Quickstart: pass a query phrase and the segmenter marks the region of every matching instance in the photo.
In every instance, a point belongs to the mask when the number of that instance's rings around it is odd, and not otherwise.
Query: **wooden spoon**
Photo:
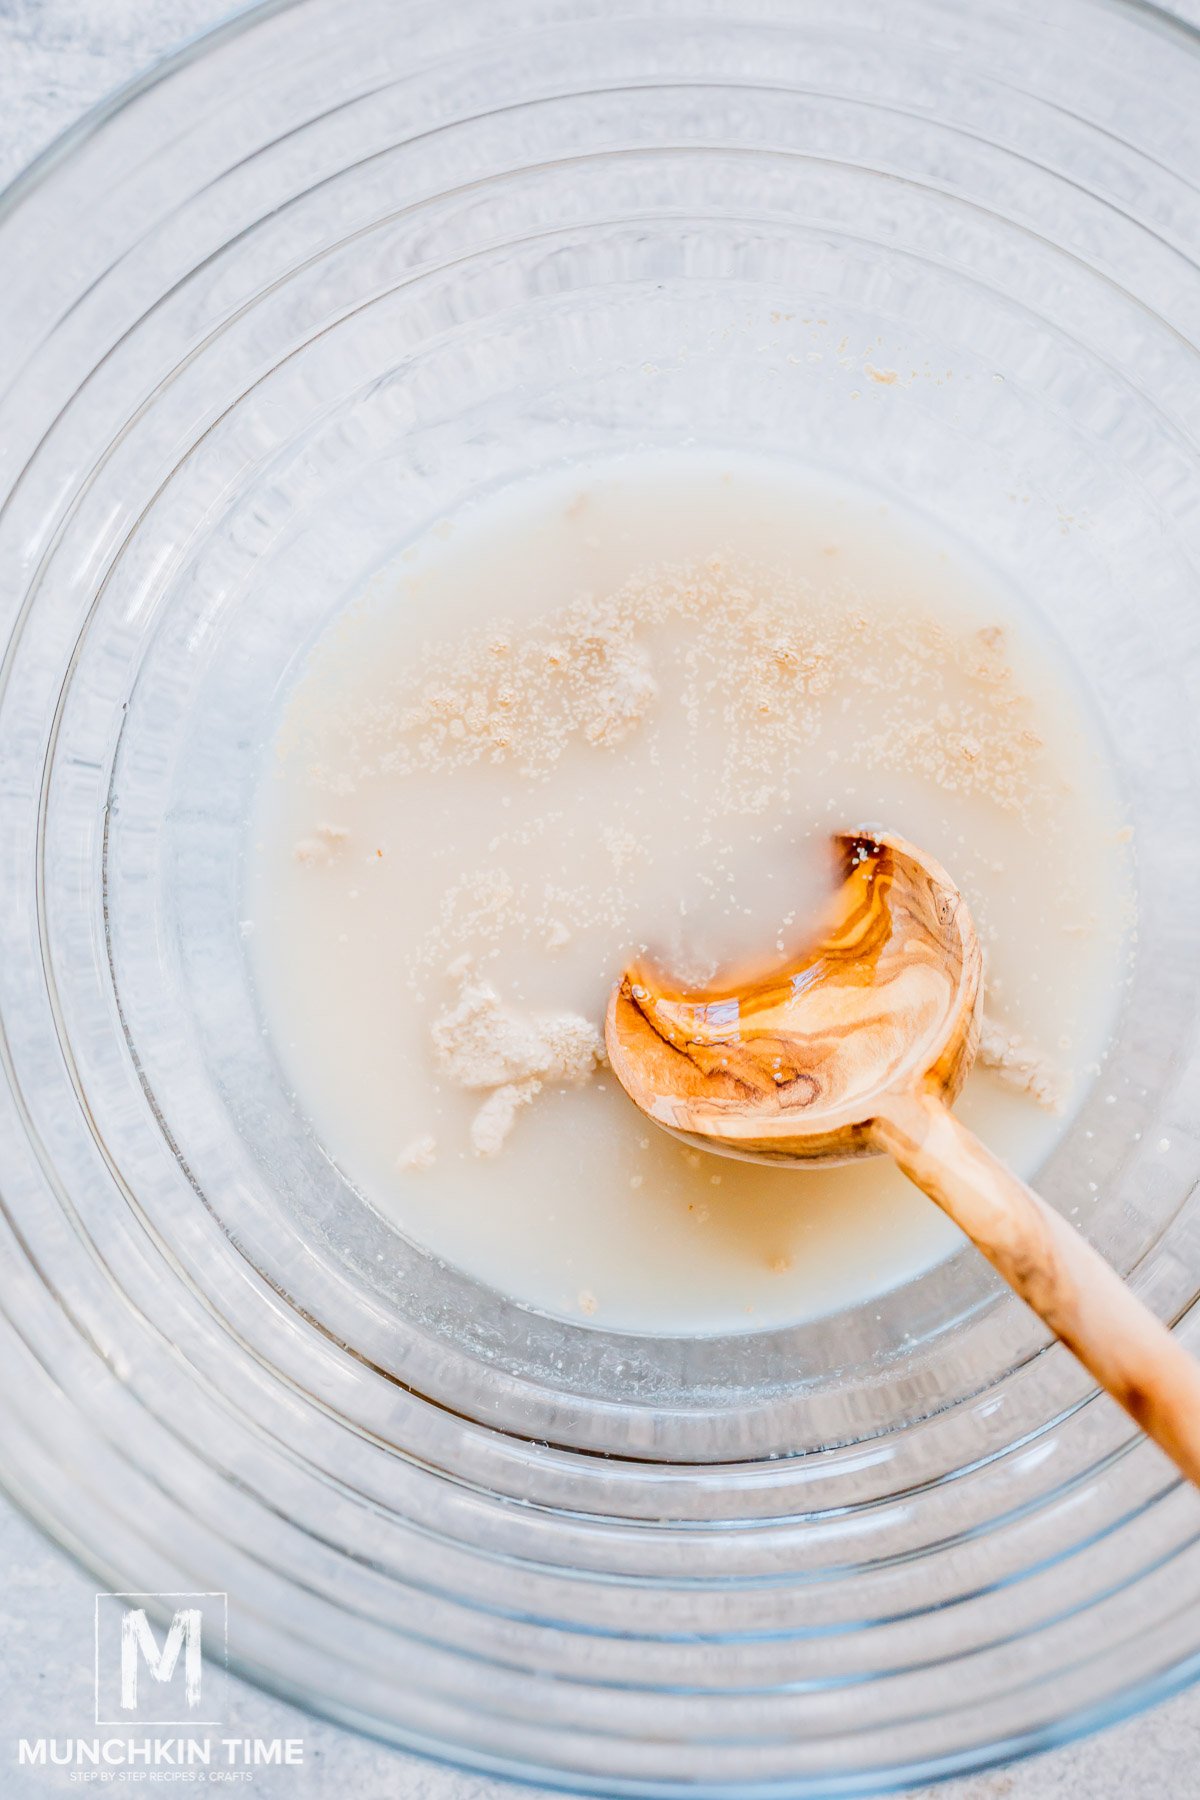
[[[833,839],[836,881],[830,916],[810,950],[780,966],[730,978],[714,989],[691,990],[648,962],[628,970],[612,994],[606,1021],[607,1050],[613,1069],[634,1102],[653,1121],[704,1149],[756,1161],[819,1166],[884,1151],[964,1232],[1010,1285],[1191,1480],[1200,1486],[1200,1366],[1081,1235],[990,1153],[950,1112],[977,1051],[982,958],[968,908],[942,867],[901,838],[845,834]]]

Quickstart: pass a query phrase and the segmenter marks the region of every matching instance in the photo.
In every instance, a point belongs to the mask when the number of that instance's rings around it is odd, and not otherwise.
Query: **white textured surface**
[[[108,90],[187,37],[228,13],[221,0],[0,0],[0,184],[4,183],[53,136]],[[18,1736],[87,1734],[92,1715],[92,1581],[0,1498],[0,1796],[12,1800],[76,1791],[66,1771],[17,1771],[15,1759]],[[936,1789],[938,1800],[1193,1800],[1200,1791],[1200,1689],[1099,1737],[1017,1766]],[[306,1744],[305,1768],[259,1772],[252,1786],[258,1800],[520,1800],[526,1790],[475,1780],[393,1752],[307,1717],[241,1683],[232,1683],[228,1735],[302,1736]],[[1176,0],[1179,13],[1200,24],[1200,0]]]

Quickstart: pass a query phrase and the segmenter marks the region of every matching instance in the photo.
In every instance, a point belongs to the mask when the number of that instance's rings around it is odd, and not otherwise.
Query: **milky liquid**
[[[901,832],[944,863],[968,897],[986,954],[987,1009],[1009,1069],[974,1071],[958,1111],[999,1155],[1032,1176],[1098,1071],[1126,972],[1127,836],[1107,754],[1056,647],[997,579],[894,507],[777,462],[684,453],[615,460],[527,481],[434,526],[324,634],[287,699],[265,765],[248,860],[249,942],[263,1015],[299,1107],[344,1173],[414,1241],[523,1303],[607,1327],[674,1332],[756,1329],[829,1313],[915,1275],[957,1246],[957,1232],[882,1159],[819,1172],[760,1168],[688,1150],[645,1123],[605,1068],[577,1086],[548,1081],[516,1109],[496,1154],[478,1155],[470,1134],[487,1092],[463,1089],[435,1060],[430,1031],[480,982],[518,1020],[549,1011],[601,1024],[608,992],[625,963],[647,948],[703,965],[792,943],[819,895],[829,831],[871,825]]]

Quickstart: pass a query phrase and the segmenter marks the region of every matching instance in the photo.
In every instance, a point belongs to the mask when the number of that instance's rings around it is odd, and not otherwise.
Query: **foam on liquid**
[[[686,1149],[645,1123],[606,1070],[523,1097],[497,1154],[477,1155],[470,1132],[486,1094],[462,1089],[435,1060],[430,1030],[481,983],[515,1019],[549,1011],[601,1023],[611,982],[646,947],[703,965],[785,944],[811,911],[826,864],[816,850],[831,829],[879,826],[904,834],[946,864],[973,908],[987,960],[988,1009],[1016,1073],[973,1072],[958,1110],[1022,1174],[1034,1175],[1100,1065],[1125,975],[1126,864],[1119,799],[1104,749],[1054,644],[994,577],[892,507],[775,462],[682,453],[624,459],[529,480],[432,528],[332,626],[307,659],[267,751],[247,870],[252,957],[263,1013],[299,1106],[346,1175],[413,1240],[522,1302],[608,1327],[677,1332],[755,1329],[834,1311],[912,1276],[955,1248],[958,1233],[882,1159],[819,1172],[759,1168]]]

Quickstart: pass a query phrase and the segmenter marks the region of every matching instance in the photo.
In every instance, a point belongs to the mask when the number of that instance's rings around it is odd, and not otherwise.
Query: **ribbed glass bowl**
[[[7,644],[0,693],[0,1189],[4,1202],[0,1396],[11,1494],[115,1589],[227,1591],[233,1666],[328,1715],[462,1765],[601,1795],[853,1795],[926,1780],[1053,1743],[1164,1695],[1200,1668],[1200,1500],[966,1253],[877,1303],[812,1326],[721,1341],[636,1337],[540,1318],[423,1255],[348,1186],[293,1108],[254,1003],[240,927],[243,833],[267,719],[310,636],[413,532],[487,485],[563,460],[651,444],[751,445],[820,464],[908,499],[1016,580],[1068,648],[1103,718],[1125,786],[1140,867],[1136,965],[1113,1054],[1040,1183],[1200,1349],[1197,738],[1200,709],[1200,68],[1195,37],[1151,8],[1058,0],[301,0],[253,9],[170,60],[69,133],[0,201],[0,596]]]

